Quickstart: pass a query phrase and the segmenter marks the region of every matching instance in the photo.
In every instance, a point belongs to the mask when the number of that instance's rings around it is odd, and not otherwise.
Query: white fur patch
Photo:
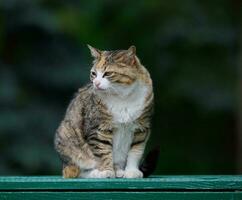
[[[87,160],[81,159],[77,162],[77,164],[80,168],[81,169],[85,169],[86,170],[94,168],[96,166],[96,162],[94,160],[90,159]]]
[[[120,124],[115,128],[117,128],[113,136],[113,161],[114,165],[118,165],[120,168],[124,169],[125,167],[128,154],[129,150],[130,150],[130,146],[132,142],[133,136],[133,132],[135,128],[135,125],[133,124]]]
[[[110,170],[99,171],[98,169],[95,169],[91,170],[83,171],[80,175],[81,178],[114,178],[115,176],[115,172]]]
[[[115,87],[116,92],[120,94],[121,95],[107,95],[102,97],[103,100],[107,106],[113,117],[114,123],[129,123],[135,121],[141,114],[143,110],[146,96],[147,96],[148,89],[147,86],[143,85],[140,83],[135,83],[131,86],[127,86],[123,87],[119,86],[113,86],[114,89]]]
[[[110,83],[108,79],[104,77],[103,76],[104,73],[102,72],[97,71],[97,75],[95,79],[94,78],[93,82],[97,81],[101,83],[100,84],[99,88],[105,90],[108,88],[109,88]],[[97,87],[95,85],[94,83],[94,87]]]
[[[124,173],[123,177],[126,178],[142,178],[143,177],[143,173],[137,168],[130,170],[125,170]]]

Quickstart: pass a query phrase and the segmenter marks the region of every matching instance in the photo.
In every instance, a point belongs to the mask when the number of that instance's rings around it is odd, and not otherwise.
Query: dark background
[[[137,54],[150,72],[154,82],[155,96],[155,114],[153,120],[153,132],[147,149],[160,143],[161,151],[157,174],[236,174],[242,171],[241,136],[239,118],[240,114],[239,99],[240,86],[242,82],[239,75],[242,59],[239,59],[240,45],[240,21],[241,5],[239,0],[186,0],[182,1],[174,0],[166,1],[144,0],[136,1],[86,0],[82,1],[74,0],[0,0],[0,175],[42,175],[61,174],[61,164],[54,150],[53,141],[55,131],[64,115],[67,106],[75,91],[89,81],[89,70],[91,66],[92,59],[87,48],[86,43],[104,50],[117,49],[126,49],[131,45],[137,45]]]

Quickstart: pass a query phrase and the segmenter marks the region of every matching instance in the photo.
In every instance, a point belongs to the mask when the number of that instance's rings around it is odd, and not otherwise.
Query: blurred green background
[[[91,66],[92,59],[86,46],[87,43],[95,47],[106,50],[115,49],[125,49],[132,45],[137,46],[137,54],[150,72],[154,82],[155,96],[155,110],[152,135],[147,150],[159,143],[161,150],[157,174],[235,174],[241,172],[240,163],[242,159],[239,138],[239,107],[238,102],[239,70],[240,4],[240,0],[186,0],[182,1],[174,0],[167,1],[143,0],[138,1],[84,0],[0,0],[0,175],[24,175],[61,174],[61,164],[53,146],[53,139],[55,131],[63,117],[68,103],[77,89],[89,81],[89,70]]]

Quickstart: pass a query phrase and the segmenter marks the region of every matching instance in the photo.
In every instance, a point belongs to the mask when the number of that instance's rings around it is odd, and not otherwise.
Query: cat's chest
[[[145,88],[135,92],[131,96],[124,99],[113,98],[109,98],[106,102],[107,107],[113,118],[114,123],[130,123],[135,121],[142,113],[144,106],[146,95],[146,90]]]

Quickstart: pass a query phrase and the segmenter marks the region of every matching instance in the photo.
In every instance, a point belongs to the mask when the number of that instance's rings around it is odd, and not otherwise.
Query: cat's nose
[[[96,87],[99,87],[101,83],[100,81],[96,80],[94,80],[94,83]]]

